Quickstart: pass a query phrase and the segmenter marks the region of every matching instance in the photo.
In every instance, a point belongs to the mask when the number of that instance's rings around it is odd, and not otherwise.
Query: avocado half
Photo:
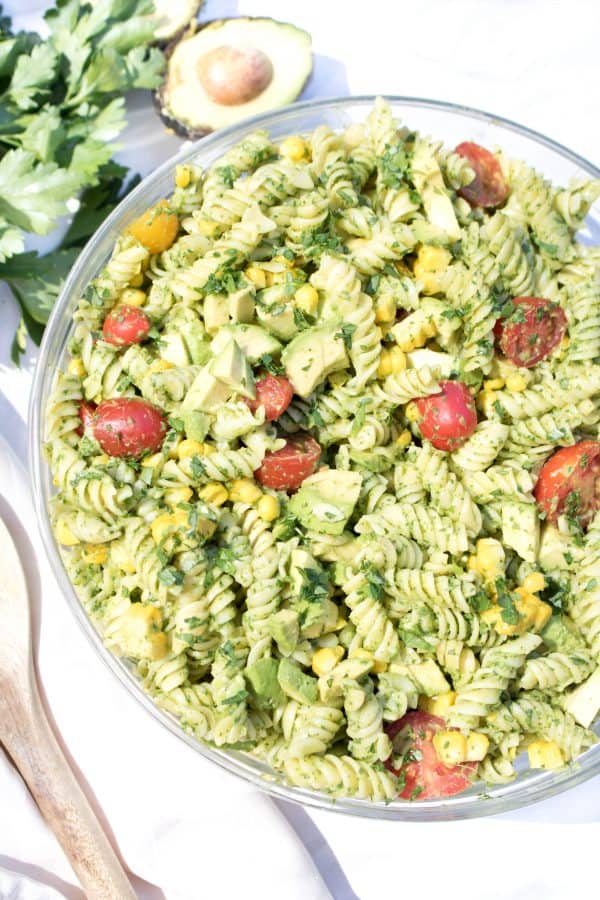
[[[152,19],[155,24],[155,36],[156,42],[161,44],[171,41],[177,36],[183,33],[190,23],[195,17],[203,4],[204,0],[154,0],[154,11]]]
[[[298,27],[269,18],[238,17],[209,22],[194,34],[186,34],[169,47],[165,79],[156,96],[160,116],[169,128],[186,137],[197,138],[242,119],[293,102],[301,92],[312,70],[312,48],[310,35]]]

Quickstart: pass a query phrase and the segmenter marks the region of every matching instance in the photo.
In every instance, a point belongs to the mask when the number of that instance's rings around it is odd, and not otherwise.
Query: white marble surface
[[[308,815],[294,806],[277,807],[260,793],[215,770],[158,727],[119,686],[90,649],[53,584],[38,546],[19,461],[25,459],[26,409],[35,355],[33,348],[20,371],[10,366],[9,350],[17,314],[12,301],[0,285],[0,493],[12,506],[33,541],[25,550],[31,566],[37,555],[43,591],[35,592],[36,630],[44,689],[59,730],[92,797],[103,814],[129,867],[142,878],[135,883],[140,897],[192,900],[199,897],[232,898],[240,893],[263,898],[378,898],[390,891],[465,900],[560,898],[575,896],[597,882],[594,867],[600,820],[600,780],[595,780],[563,796],[517,813],[474,822],[420,826],[359,821],[326,813]],[[600,6],[595,0],[421,0],[411,3],[388,0],[322,0],[208,1],[205,18],[236,14],[269,15],[295,22],[312,32],[317,63],[305,97],[377,92],[437,98],[490,110],[542,132],[598,163],[598,85],[597,46]],[[81,897],[69,867],[11,766],[0,755],[0,898]],[[118,157],[144,174],[175,151],[181,142],[163,132],[147,99],[136,98],[130,105],[130,122]],[[21,27],[39,27],[43,2],[6,0],[5,7]]]

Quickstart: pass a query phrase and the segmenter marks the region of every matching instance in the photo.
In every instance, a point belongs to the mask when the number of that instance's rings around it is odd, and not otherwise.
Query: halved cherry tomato
[[[96,408],[95,404],[83,401],[82,401],[79,408],[79,417],[81,421],[81,425],[76,429],[76,433],[81,437],[86,429],[93,424],[93,418]]]
[[[534,492],[537,502],[550,522],[556,522],[557,518],[564,513],[577,519],[584,528],[600,507],[600,441],[586,439],[572,446],[562,448],[555,452],[545,463],[540,471]]]
[[[293,397],[294,391],[292,384],[285,376],[276,376],[269,373],[256,380],[256,396],[254,400],[245,400],[250,409],[254,414],[262,406],[265,411],[265,417],[267,421],[274,421],[287,409]]]
[[[255,473],[256,479],[265,486],[273,489],[290,491],[298,489],[304,480],[314,472],[321,453],[320,445],[313,438],[306,434],[300,433],[288,439],[285,446],[278,451],[266,454],[261,466]]]
[[[166,420],[161,410],[141,398],[115,398],[101,402],[96,409],[93,420],[93,434],[105,453],[114,457],[122,457],[126,456],[137,457],[145,451],[156,452],[162,445],[167,429]]]
[[[149,319],[145,312],[138,307],[126,305],[121,305],[112,310],[106,317],[103,326],[103,339],[108,343],[118,346],[128,346],[139,343],[147,337],[151,324]]]
[[[431,442],[435,448],[445,451],[452,451],[460,447],[475,430],[477,423],[477,414],[473,397],[464,383],[457,381],[442,381],[440,384],[441,392],[415,401],[421,416],[419,425],[422,436]]]
[[[567,329],[567,320],[564,312],[558,304],[544,298],[528,296],[513,298],[511,314],[497,322],[494,330],[501,350],[514,364],[521,367],[530,368],[546,358],[561,341]]]
[[[460,792],[469,787],[477,763],[465,763],[454,766],[448,766],[439,760],[432,741],[435,733],[447,727],[441,718],[419,711],[411,711],[400,719],[386,727],[386,731],[392,741],[394,749],[392,755],[385,763],[386,768],[401,779],[402,789],[399,794],[401,798],[409,800],[423,800],[449,796]],[[395,756],[402,756],[404,761],[399,769],[392,764]]]
[[[501,205],[509,195],[509,187],[502,173],[499,162],[491,152],[477,144],[472,142],[464,142],[455,147],[455,152],[467,160],[475,173],[475,177],[473,181],[459,190],[459,194],[473,206],[486,207],[495,207]]]

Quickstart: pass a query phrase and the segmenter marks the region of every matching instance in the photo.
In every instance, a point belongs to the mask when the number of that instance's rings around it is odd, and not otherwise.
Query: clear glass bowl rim
[[[223,152],[249,132],[291,120],[304,113],[336,110],[342,112],[346,106],[370,108],[377,95],[361,95],[299,102],[281,109],[249,118],[183,147],[143,180],[113,211],[83,249],[65,283],[46,328],[35,371],[29,405],[29,468],[38,525],[53,573],[83,633],[107,666],[144,709],[193,750],[233,774],[278,797],[307,806],[368,818],[407,821],[440,821],[479,817],[521,808],[566,790],[600,773],[600,744],[590,749],[573,764],[561,772],[530,772],[507,785],[492,786],[484,792],[418,802],[395,801],[387,805],[349,798],[332,799],[322,792],[300,789],[274,779],[271,770],[239,753],[221,751],[201,743],[181,729],[176,719],[156,706],[124,664],[107,650],[79,601],[64,568],[50,525],[44,483],[45,462],[41,449],[44,430],[44,390],[53,378],[56,361],[54,354],[54,336],[69,305],[74,287],[84,270],[90,279],[98,268],[97,247],[107,235],[116,232],[118,224],[131,218],[129,213],[149,190],[178,164],[183,163],[210,148]],[[410,107],[451,113],[501,126],[551,150],[588,173],[590,177],[600,178],[600,169],[586,159],[542,134],[501,116],[459,104],[438,100],[382,94],[388,101]]]

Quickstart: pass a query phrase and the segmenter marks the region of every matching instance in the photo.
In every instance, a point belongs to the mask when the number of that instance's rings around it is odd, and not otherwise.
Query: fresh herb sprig
[[[63,279],[83,244],[122,196],[126,170],[111,162],[114,140],[125,126],[125,93],[134,88],[156,88],[164,68],[164,54],[154,46],[153,0],[97,0],[93,4],[72,0],[61,0],[44,16],[50,35],[45,39],[32,32],[13,33],[9,17],[0,17],[0,278],[9,284],[23,314],[12,350],[15,362],[24,350],[27,333],[38,343]],[[78,212],[61,247],[46,257],[24,252],[26,234],[48,235],[60,217],[78,207]]]

